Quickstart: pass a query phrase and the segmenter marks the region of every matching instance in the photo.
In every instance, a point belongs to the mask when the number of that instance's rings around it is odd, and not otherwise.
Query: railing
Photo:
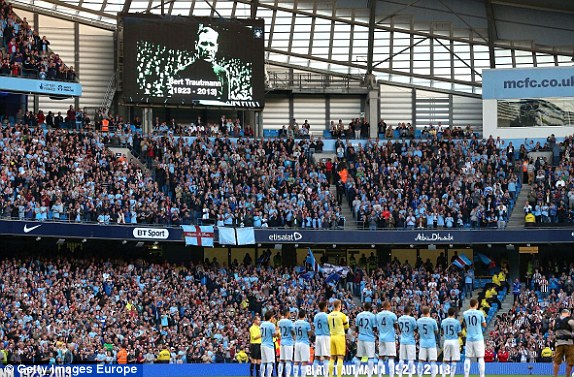
[[[310,73],[269,72],[268,75],[267,85],[268,89],[315,89],[319,88],[344,89],[349,89],[353,88],[358,89],[364,89],[362,82],[360,77],[350,75],[346,76],[326,75],[328,74]]]
[[[113,102],[114,96],[115,98],[116,88],[116,74],[114,73],[111,78],[109,82],[107,87],[106,92],[102,101],[101,109],[106,113],[110,110],[109,109]]]

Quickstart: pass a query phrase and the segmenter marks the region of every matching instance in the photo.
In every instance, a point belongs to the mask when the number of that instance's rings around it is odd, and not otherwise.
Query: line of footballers
[[[410,377],[416,373],[421,377],[425,368],[425,363],[430,363],[430,376],[435,377],[438,372],[437,359],[441,334],[444,339],[442,377],[454,376],[457,364],[460,360],[460,349],[459,340],[463,327],[466,328],[466,342],[464,368],[464,377],[470,376],[471,359],[477,358],[480,377],[485,376],[485,364],[484,360],[485,348],[483,330],[486,326],[484,314],[478,308],[478,300],[471,299],[469,309],[464,312],[462,324],[456,317],[456,310],[450,307],[447,318],[441,321],[440,330],[437,321],[430,317],[430,308],[424,307],[420,318],[414,318],[409,307],[404,307],[404,313],[399,317],[390,310],[391,306],[389,302],[382,303],[382,310],[374,314],[370,303],[365,303],[362,312],[358,314],[355,320],[355,326],[358,336],[357,351],[355,359],[355,377],[358,377],[360,367],[364,359],[367,359],[366,375],[371,377],[375,371],[375,347],[377,335],[379,347],[377,369],[378,377],[382,376],[385,369],[390,377],[402,377],[404,372]],[[327,302],[319,302],[319,312],[314,316],[312,329],[305,310],[299,310],[297,319],[294,323],[290,318],[289,310],[282,311],[278,322],[273,311],[266,311],[262,324],[256,323],[250,329],[252,346],[251,353],[252,362],[251,369],[252,375],[254,366],[261,377],[271,377],[276,359],[274,337],[280,337],[280,354],[277,369],[278,376],[290,377],[292,372],[294,377],[306,377],[308,364],[310,360],[310,340],[314,332],[315,338],[315,358],[311,369],[313,377],[322,372],[324,377],[334,377],[335,368],[338,377],[343,375],[343,362],[346,352],[346,333],[350,326],[348,318],[341,310],[341,301],[337,300],[333,302],[333,311],[328,313]],[[416,351],[416,334],[418,334],[419,346],[418,364],[415,369]],[[397,336],[399,341],[399,363],[395,365]]]

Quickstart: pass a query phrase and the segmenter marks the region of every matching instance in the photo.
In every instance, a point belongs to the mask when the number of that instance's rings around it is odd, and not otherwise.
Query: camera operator
[[[560,366],[566,360],[566,376],[570,376],[574,362],[574,340],[573,336],[574,328],[574,320],[571,316],[569,309],[562,309],[559,318],[553,321],[553,327],[555,334],[555,352],[553,370],[553,376],[557,377]]]

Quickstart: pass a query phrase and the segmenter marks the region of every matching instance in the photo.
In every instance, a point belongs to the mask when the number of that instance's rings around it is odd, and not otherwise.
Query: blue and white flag
[[[217,229],[219,235],[218,240],[219,244],[224,245],[250,245],[255,244],[255,233],[253,227],[241,228],[221,227]]]
[[[464,255],[459,255],[452,263],[452,264],[461,269],[467,266],[471,266],[473,264],[472,263],[469,258]]]
[[[237,245],[237,242],[235,234],[235,229],[230,227],[218,227],[218,243],[222,245]]]
[[[236,228],[237,245],[251,245],[256,243],[255,240],[255,232],[253,227],[247,227],[243,228]]]
[[[311,271],[316,272],[321,272],[322,270],[320,266],[317,262],[311,249],[309,247],[308,250],[308,254],[305,260],[305,264],[309,265]]]

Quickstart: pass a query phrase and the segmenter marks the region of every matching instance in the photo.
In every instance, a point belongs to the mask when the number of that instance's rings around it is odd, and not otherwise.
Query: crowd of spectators
[[[58,54],[53,53],[49,47],[50,43],[46,36],[39,37],[38,31],[34,31],[25,18],[21,19],[15,14],[11,4],[4,0],[0,0],[0,75],[46,79],[53,80],[76,81],[76,74],[73,67],[69,67],[64,64]]]
[[[459,305],[462,293],[459,287],[460,273],[439,260],[435,269],[430,261],[412,266],[395,261],[367,270],[359,266],[338,282],[326,283],[324,276],[310,274],[301,267],[270,266],[269,259],[253,263],[250,255],[241,262],[234,260],[231,266],[222,265],[214,258],[199,264],[173,265],[166,262],[108,260],[100,262],[90,258],[33,257],[24,259],[6,258],[1,261],[2,281],[0,324],[0,355],[6,355],[4,363],[17,364],[126,363],[152,363],[156,362],[191,363],[230,362],[243,359],[249,342],[247,329],[256,314],[263,314],[268,310],[290,309],[293,314],[300,307],[314,313],[320,299],[331,303],[337,298],[343,301],[344,309],[353,319],[361,309],[360,300],[352,294],[362,288],[362,300],[380,304],[381,300],[391,300],[394,310],[399,311],[407,304],[413,305],[416,315],[422,305],[433,305],[433,316],[440,320],[451,305]],[[352,331],[348,335],[351,358],[356,334]]]
[[[70,108],[66,114],[26,112],[17,123],[3,128],[0,157],[12,163],[3,167],[4,178],[0,182],[4,194],[0,204],[0,216],[25,219],[110,223],[180,225],[211,223],[220,226],[289,227],[319,229],[338,229],[352,222],[344,216],[343,206],[350,206],[356,225],[362,229],[408,229],[505,228],[521,186],[521,180],[515,172],[521,158],[537,148],[525,141],[518,152],[499,138],[480,139],[472,132],[457,140],[443,132],[422,140],[368,140],[364,145],[338,139],[334,161],[313,159],[312,152],[323,150],[323,142],[313,137],[303,139],[283,138],[261,139],[237,136],[234,129],[246,132],[240,121],[223,116],[220,123],[198,127],[201,121],[184,127],[173,120],[166,122],[156,119],[156,127],[151,134],[143,134],[137,117],[132,123],[99,112],[93,122],[98,125],[106,118],[113,133],[101,132],[101,127],[93,127],[90,118],[84,112]],[[562,152],[558,165],[554,166],[542,159],[523,165],[524,178],[534,180],[524,211],[541,224],[574,222],[574,181],[571,155],[574,151],[571,136],[559,144]],[[109,143],[128,147],[148,167],[143,169],[134,161],[118,158],[106,150]],[[177,133],[195,135],[195,138],[180,138]],[[74,171],[76,179],[70,181],[69,171]],[[82,127],[78,134],[68,132]]]
[[[548,157],[539,157],[535,159],[525,159],[523,165],[523,172],[530,185],[530,189],[527,200],[523,208],[525,221],[528,226],[574,223],[574,136],[569,136],[561,142],[557,142],[556,138],[552,135],[545,146],[544,150],[557,151],[557,156],[548,161]]]
[[[33,129],[24,124],[2,129],[0,158],[4,161],[0,183],[0,212],[2,216],[20,219],[57,220],[84,222],[179,225],[200,222],[220,225],[240,225],[260,227],[291,226],[328,229],[341,226],[342,211],[331,194],[324,165],[311,163],[309,151],[311,141],[239,139],[236,143],[224,137],[213,139],[199,137],[194,140],[176,138],[172,135],[156,138],[126,131],[114,137],[120,137],[148,162],[153,174],[149,174],[136,163],[114,155],[105,146],[111,138],[98,132],[70,132],[65,129],[52,129],[45,131],[39,127]]]
[[[309,152],[314,140],[308,139],[296,141],[292,139],[259,140],[243,138],[233,141],[223,137],[213,139],[199,137],[192,141],[168,135],[164,137],[133,137],[133,149],[154,167],[154,175],[159,188],[184,210],[189,213],[191,222],[197,219],[220,226],[231,225],[240,225],[260,227],[295,227],[328,229],[340,226],[342,221],[342,212],[330,190],[326,168],[323,163],[313,163]]]
[[[549,258],[543,264],[540,259],[535,258],[529,263],[526,281],[515,280],[511,288],[514,298],[514,304],[509,312],[497,316],[487,347],[491,352],[494,360],[505,361],[530,362],[549,362],[552,356],[554,336],[551,320],[556,319],[561,309],[574,307],[574,264],[554,260]]]
[[[337,182],[339,191],[344,194],[359,227],[371,230],[389,228],[428,229],[457,228],[469,226],[475,228],[504,228],[520,187],[519,179],[515,174],[514,161],[505,148],[498,147],[493,137],[482,140],[473,135],[466,139],[458,140],[433,138],[422,141],[415,140],[398,142],[368,141],[363,147],[337,141],[337,158],[335,162],[335,171],[344,173]]]

